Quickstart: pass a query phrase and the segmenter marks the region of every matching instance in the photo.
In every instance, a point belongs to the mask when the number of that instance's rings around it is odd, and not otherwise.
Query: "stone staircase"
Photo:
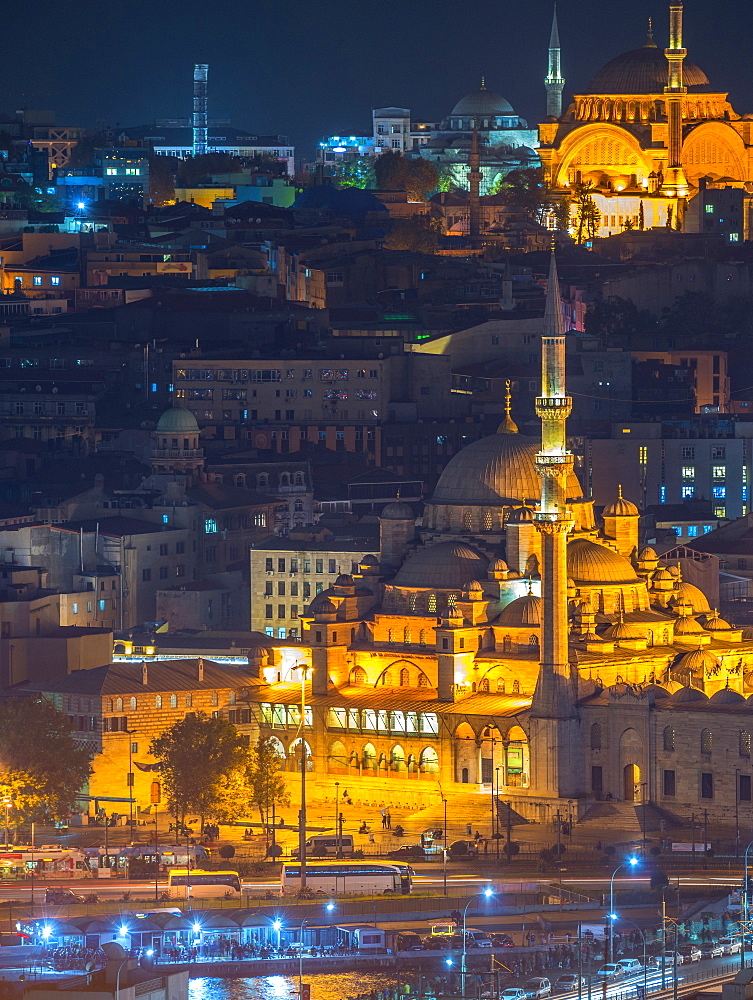
[[[636,835],[640,836],[645,822],[646,833],[665,832],[682,825],[681,821],[671,814],[651,804],[644,806],[638,803],[612,801],[594,803],[577,825],[584,834],[589,826],[602,829],[606,832],[621,832],[630,837]]]

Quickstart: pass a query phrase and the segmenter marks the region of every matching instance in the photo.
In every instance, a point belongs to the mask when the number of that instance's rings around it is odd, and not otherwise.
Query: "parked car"
[[[510,935],[502,933],[491,933],[490,936],[494,947],[510,947],[514,946],[514,941]]]
[[[621,968],[624,975],[637,975],[643,972],[643,966],[641,962],[633,958],[626,958],[618,960],[617,965]]]
[[[688,962],[693,963],[701,960],[702,957],[701,948],[694,944],[688,944],[680,946],[679,951],[683,958],[684,962]]]
[[[45,889],[45,903],[54,905],[81,904],[85,902],[85,897],[65,888],[55,888],[49,887]]]
[[[711,959],[723,956],[724,954],[724,946],[719,942],[705,942],[700,946],[701,954],[703,959]]]
[[[478,852],[478,844],[472,840],[460,840],[452,843],[449,848],[449,856],[451,860],[455,860],[464,859],[477,856]]]
[[[418,934],[407,932],[402,932],[397,935],[395,941],[396,950],[400,952],[425,950],[425,946]]]
[[[387,853],[387,858],[400,860],[403,859],[424,859],[427,855],[423,847],[419,845],[404,845],[397,849]]]
[[[492,948],[492,940],[486,932],[476,929],[466,928],[467,947],[486,948]]]
[[[537,977],[527,980],[523,987],[527,1000],[535,1000],[538,998],[549,996],[551,992],[551,983],[548,978],[540,977]]]
[[[426,950],[448,950],[452,945],[452,935],[429,935],[423,938],[423,943]]]
[[[499,995],[500,1000],[526,1000],[526,993],[522,988],[512,987],[503,990]]]
[[[585,986],[586,980],[576,974],[566,974],[559,977],[554,984],[554,989],[559,992],[568,992],[578,990],[579,986]]]
[[[739,953],[741,949],[741,944],[740,939],[728,937],[718,939],[718,944],[723,947],[723,952],[724,956]]]
[[[682,954],[678,952],[668,951],[664,951],[653,957],[651,961],[656,968],[661,968],[663,963],[666,971],[666,969],[671,969],[675,963],[679,966],[683,964],[684,960]]]
[[[596,974],[596,978],[602,980],[613,980],[619,978],[623,975],[623,970],[618,963],[607,963],[598,970]]]

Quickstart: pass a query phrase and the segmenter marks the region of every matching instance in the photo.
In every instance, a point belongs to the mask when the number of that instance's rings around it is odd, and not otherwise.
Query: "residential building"
[[[671,351],[631,351],[632,357],[639,362],[651,362],[690,371],[690,377],[695,399],[695,413],[702,413],[714,410],[724,413],[729,411],[730,397],[730,384],[726,352],[715,350],[680,349]]]

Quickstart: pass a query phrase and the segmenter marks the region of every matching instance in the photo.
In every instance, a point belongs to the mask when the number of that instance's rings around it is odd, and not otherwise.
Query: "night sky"
[[[288,134],[301,158],[309,158],[320,135],[371,132],[370,109],[391,104],[411,108],[415,117],[443,118],[461,96],[477,88],[483,73],[489,89],[498,90],[532,126],[543,116],[546,54],[551,16],[551,0],[360,0],[201,0],[75,0],[71,3],[25,0],[4,17],[0,65],[0,112],[23,108],[54,108],[59,124],[134,125],[190,114],[194,62],[209,62],[209,114],[255,132]],[[584,85],[597,69],[616,54],[643,45],[647,16],[653,16],[657,43],[664,47],[667,35],[667,4],[662,0],[558,0],[566,94]],[[748,46],[753,27],[753,0],[687,0],[685,7],[685,45],[718,90],[727,90],[738,113],[753,113],[753,83]]]

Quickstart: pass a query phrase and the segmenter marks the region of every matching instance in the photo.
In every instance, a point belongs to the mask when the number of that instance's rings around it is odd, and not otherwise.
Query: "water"
[[[189,980],[188,1000],[296,1000],[298,993],[298,977],[273,975],[234,979],[200,978]],[[342,1000],[375,990],[379,991],[396,988],[395,974],[363,972],[348,973],[325,973],[304,975],[304,981],[311,984],[311,1000]]]

